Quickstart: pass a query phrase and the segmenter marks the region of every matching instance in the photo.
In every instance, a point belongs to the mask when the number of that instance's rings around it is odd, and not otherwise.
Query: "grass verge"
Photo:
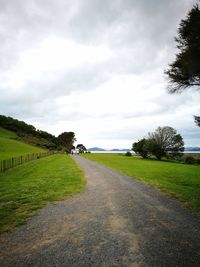
[[[4,232],[16,226],[25,222],[27,218],[36,214],[40,208],[49,202],[54,201],[62,200],[83,190],[85,186],[85,180],[82,172],[70,156],[59,154],[61,155],[55,155],[29,162],[25,164],[0,174],[0,233]]]
[[[85,157],[89,159],[94,160],[111,168],[126,174],[139,180],[143,182],[154,186],[171,195],[172,195],[184,203],[185,206],[192,208],[192,210],[200,214],[200,166],[169,162],[147,159],[149,160],[145,160],[137,157],[125,157],[124,155],[114,154],[84,154],[84,158]]]

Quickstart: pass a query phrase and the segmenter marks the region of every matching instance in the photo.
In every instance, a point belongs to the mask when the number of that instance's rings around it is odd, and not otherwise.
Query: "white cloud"
[[[0,113],[30,122],[37,127],[55,134],[59,134],[63,131],[75,131],[78,140],[87,146],[120,147],[130,147],[132,142],[144,136],[158,126],[169,125],[176,128],[184,137],[187,145],[200,145],[198,137],[199,128],[194,125],[193,114],[199,114],[199,107],[200,93],[189,90],[180,95],[169,95],[166,91],[167,82],[165,81],[163,71],[174,57],[175,49],[174,39],[180,19],[184,17],[195,1],[191,0],[149,1],[145,0],[139,1],[123,0],[111,1],[89,0],[84,1],[76,0],[41,1],[37,0],[22,1],[18,0],[11,2],[2,0],[0,15],[0,36],[2,41],[0,45],[0,54],[1,58],[0,67],[1,74],[0,81]]]

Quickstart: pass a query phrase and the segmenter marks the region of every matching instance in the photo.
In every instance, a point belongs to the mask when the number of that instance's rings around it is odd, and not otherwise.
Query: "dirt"
[[[0,266],[4,267],[15,266],[49,266],[82,266],[86,267],[93,266],[171,266],[200,266],[200,218],[181,206],[177,201],[152,188],[124,175],[74,154],[74,159],[84,171],[87,181],[87,187],[86,191],[68,200],[47,205],[41,211],[39,215],[32,218],[25,224],[1,236],[0,241]]]

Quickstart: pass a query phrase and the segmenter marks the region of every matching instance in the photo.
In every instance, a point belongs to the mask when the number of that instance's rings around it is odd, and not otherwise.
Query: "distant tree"
[[[132,148],[133,151],[137,154],[138,154],[144,158],[148,158],[148,153],[149,153],[147,145],[147,140],[144,138],[142,139],[137,142],[133,143]]]
[[[79,153],[83,153],[87,151],[86,147],[82,144],[78,144],[76,147],[77,150],[78,148],[79,152]]]
[[[57,138],[57,139],[59,143],[59,145],[60,145],[64,148],[67,153],[70,153],[72,148],[73,148],[73,145],[76,140],[74,132],[64,132],[60,134]]]
[[[183,139],[180,134],[177,134],[177,132],[174,128],[167,126],[163,127],[158,127],[153,133],[149,133],[148,144],[148,150],[151,154],[156,156],[156,158],[160,160],[162,157],[166,156],[175,157],[181,155],[181,154],[184,150],[184,143]]]

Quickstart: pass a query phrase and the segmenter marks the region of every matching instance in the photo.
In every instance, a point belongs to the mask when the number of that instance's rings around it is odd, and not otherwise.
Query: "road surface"
[[[75,155],[73,157],[84,171],[87,179],[87,187],[86,191],[68,200],[48,205],[42,209],[39,215],[32,218],[25,224],[3,235],[0,239],[0,267],[19,266],[39,266],[43,267],[64,266],[91,267],[98,266],[167,266],[171,267],[178,266],[200,266],[200,218],[181,206],[177,201],[148,186],[99,164]]]

